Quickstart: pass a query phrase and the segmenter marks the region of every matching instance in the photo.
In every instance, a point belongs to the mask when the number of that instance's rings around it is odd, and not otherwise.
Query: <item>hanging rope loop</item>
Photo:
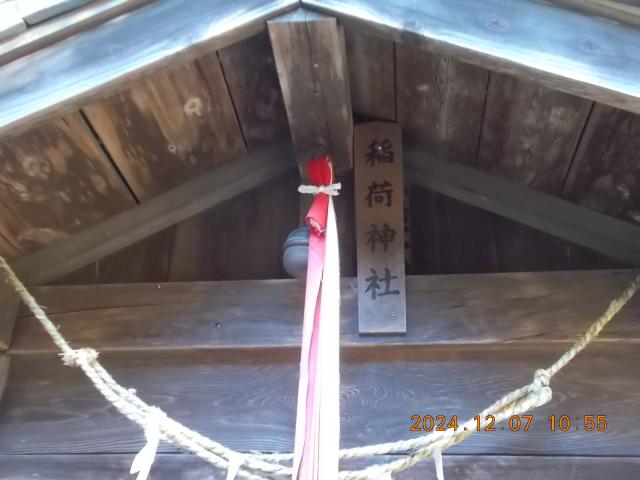
[[[62,352],[62,361],[67,365],[80,367],[102,395],[125,416],[146,430],[155,445],[155,433],[159,432],[160,438],[195,454],[218,468],[235,470],[238,466],[237,476],[249,480],[265,480],[284,477],[291,477],[292,469],[279,463],[292,460],[293,454],[245,454],[239,467],[237,460],[239,454],[167,417],[158,410],[151,417],[159,412],[158,428],[149,429],[151,407],[137,396],[134,389],[126,389],[116,382],[98,361],[98,352],[90,348],[73,349],[31,294],[17,277],[5,259],[0,255],[0,271],[4,272],[7,281],[38,320]],[[537,370],[531,383],[506,395],[481,412],[480,416],[494,415],[496,422],[503,421],[513,415],[520,414],[545,404],[552,398],[550,379],[572,360],[577,354],[594,340],[601,331],[640,288],[639,274],[619,297],[612,301],[605,312],[597,319],[555,363],[545,369]],[[340,450],[340,459],[346,459],[397,454],[403,456],[399,459],[353,471],[340,471],[338,480],[354,480],[389,479],[392,473],[404,470],[433,454],[436,450],[443,451],[468,437],[475,429],[475,419],[470,419],[464,424],[469,426],[466,430],[435,432],[412,439]],[[333,184],[325,187],[301,186],[301,193],[336,195],[341,184]]]

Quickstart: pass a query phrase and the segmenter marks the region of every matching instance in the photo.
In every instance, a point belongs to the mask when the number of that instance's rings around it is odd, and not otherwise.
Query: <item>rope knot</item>
[[[300,185],[298,188],[299,193],[316,195],[320,193],[323,193],[330,196],[338,196],[341,188],[341,183],[337,182],[329,185],[322,185],[318,186],[314,185]]]
[[[91,348],[79,348],[81,349],[71,350],[61,355],[63,363],[67,366],[75,367],[79,366],[83,364],[90,364],[94,363],[97,359],[99,355],[97,351]]]
[[[532,385],[536,390],[540,390],[546,387],[549,387],[550,383],[550,376],[549,372],[545,369],[537,369],[534,374],[534,379]]]

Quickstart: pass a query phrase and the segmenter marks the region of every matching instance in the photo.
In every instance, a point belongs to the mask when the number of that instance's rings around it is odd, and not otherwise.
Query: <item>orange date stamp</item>
[[[495,417],[491,414],[484,417],[476,416],[472,420],[459,425],[457,414],[449,417],[442,415],[423,415],[412,415],[410,431],[419,432],[445,431],[450,430],[481,431],[494,432],[499,431],[526,432],[530,430],[534,419],[534,415],[513,415],[505,420],[504,425],[497,426]],[[582,431],[591,432],[602,432],[607,430],[608,426],[606,415],[587,415],[581,416],[559,415],[551,415],[546,419],[549,431],[554,432]]]

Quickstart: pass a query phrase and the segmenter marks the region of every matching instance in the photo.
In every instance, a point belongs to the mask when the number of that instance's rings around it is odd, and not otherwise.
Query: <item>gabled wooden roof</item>
[[[278,64],[277,48],[265,31],[265,22],[302,6],[337,18],[346,40],[350,102],[355,118],[398,121],[415,160],[413,180],[422,186],[636,264],[640,230],[633,222],[640,204],[637,188],[638,87],[640,31],[632,24],[532,1],[510,2],[495,0],[481,5],[466,0],[416,2],[243,0],[238,2],[169,0],[153,3],[0,67],[0,152],[6,169],[1,171],[0,252],[15,258],[81,230],[95,245],[68,243],[64,257],[73,265],[95,248],[104,254],[180,220],[220,201],[200,203],[198,208],[141,221],[135,212],[114,231],[115,215],[141,210],[160,212],[167,191],[205,173],[217,168],[210,181],[237,178],[235,192],[207,198],[228,198],[273,177],[269,174],[243,182],[247,170],[236,160],[249,154],[268,163],[268,154],[292,136],[299,156],[302,130],[291,118],[327,117],[312,101],[317,85],[309,89],[309,102],[298,92],[289,97],[298,102],[296,113],[282,92],[287,81],[304,85]],[[126,241],[115,239],[105,251],[102,239],[117,231],[133,232]],[[471,224],[495,238],[496,231],[476,214]],[[43,251],[32,258],[63,258]],[[309,61],[295,56],[293,67]],[[326,97],[345,101],[332,90]],[[469,167],[509,180],[486,176]],[[311,83],[328,81],[311,75]],[[110,222],[86,229],[106,218]]]

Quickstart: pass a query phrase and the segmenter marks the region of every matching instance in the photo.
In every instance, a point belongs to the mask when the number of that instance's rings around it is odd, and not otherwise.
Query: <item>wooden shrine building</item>
[[[305,281],[291,278],[283,269],[283,244],[301,224],[310,202],[297,191],[307,180],[305,166],[314,156],[330,154],[342,188],[335,200],[341,261],[341,447],[393,441],[425,435],[424,416],[468,419],[506,393],[530,382],[534,371],[559,357],[639,272],[640,260],[640,6],[636,0],[146,0],[50,1],[0,0],[0,253],[72,345],[92,347],[117,381],[187,426],[239,452],[290,452],[293,446]],[[502,423],[477,433],[443,453],[446,480],[628,480],[640,478],[640,298],[634,298],[585,351],[553,379],[553,400],[534,411],[528,431]],[[81,371],[61,364],[57,348],[7,282],[0,275],[0,480],[128,479],[132,459],[145,443],[144,433],[106,402]],[[360,280],[372,270],[361,231],[373,222],[363,212],[357,157],[368,145],[367,128],[381,128],[402,161],[396,178],[400,204],[386,223],[402,241],[388,276],[403,282],[401,307],[364,314]],[[225,479],[227,473],[162,442],[150,479]],[[437,478],[432,459],[392,477],[402,480]],[[589,431],[589,418],[605,427]]]

